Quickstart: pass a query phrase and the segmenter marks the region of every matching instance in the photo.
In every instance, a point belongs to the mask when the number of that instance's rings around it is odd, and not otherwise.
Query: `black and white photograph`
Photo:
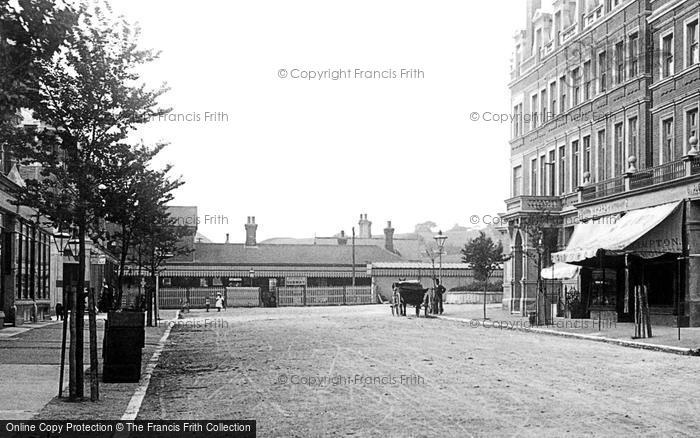
[[[700,432],[700,0],[0,0],[0,438],[311,437],[696,437]]]

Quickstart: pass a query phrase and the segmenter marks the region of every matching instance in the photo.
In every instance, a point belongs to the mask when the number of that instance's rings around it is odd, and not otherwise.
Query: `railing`
[[[630,189],[635,189],[674,180],[686,176],[685,163],[682,161],[674,161],[650,168],[640,170],[630,176],[630,180],[629,185]]]
[[[588,186],[583,189],[582,198],[583,201],[591,200],[600,198],[623,192],[625,191],[624,179],[623,175],[617,177],[602,181]]]
[[[564,43],[573,37],[576,33],[577,23],[574,23],[562,31],[561,36],[561,41],[562,45]]]
[[[225,296],[225,287],[193,288],[171,287],[163,287],[158,292],[158,303],[160,308],[167,309],[175,309],[180,308],[185,300],[188,301],[190,308],[204,308],[206,298],[210,298],[210,306],[214,307],[217,295]]]
[[[557,211],[561,209],[561,199],[557,196],[534,196],[531,195],[527,196],[521,196],[510,199],[506,201],[507,211],[521,210],[532,211]]]
[[[276,289],[277,295],[277,305],[281,307],[294,306],[320,306],[372,304],[372,293],[371,286],[351,286],[317,287],[293,286],[291,287],[279,287]]]
[[[571,193],[562,197],[561,205],[563,209],[564,208],[572,206],[577,202],[578,202],[578,193],[574,192],[576,193]]]
[[[550,42],[546,44],[540,49],[542,51],[540,52],[542,58],[548,55],[554,51],[554,43],[555,42],[551,41]]]
[[[588,13],[584,18],[584,26],[586,29],[602,18],[604,14],[603,4],[600,5]]]

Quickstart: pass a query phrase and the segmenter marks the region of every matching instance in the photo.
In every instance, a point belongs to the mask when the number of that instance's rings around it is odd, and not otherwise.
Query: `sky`
[[[214,241],[223,241],[227,232],[233,241],[244,241],[246,216],[256,216],[259,238],[329,236],[357,225],[360,213],[367,213],[376,234],[391,220],[398,233],[413,231],[415,224],[432,219],[443,230],[458,224],[469,225],[471,216],[494,216],[505,209],[503,200],[509,197],[509,124],[484,120],[488,113],[509,113],[508,83],[514,31],[524,27],[525,1],[416,0],[262,0],[252,1],[230,0],[111,0],[114,10],[142,27],[142,47],[161,50],[161,58],[144,69],[144,80],[153,88],[166,81],[171,90],[160,101],[174,110],[168,120],[153,120],[135,134],[147,144],[169,141],[157,164],[171,163],[187,184],[177,190],[174,204],[198,206],[199,231]],[[469,116],[476,111],[480,119],[473,122]]]

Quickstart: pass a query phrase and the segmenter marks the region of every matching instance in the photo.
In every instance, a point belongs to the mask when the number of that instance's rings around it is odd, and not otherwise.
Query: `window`
[[[513,193],[513,197],[521,196],[522,178],[522,166],[517,166],[513,168],[513,185],[512,189]]]
[[[572,71],[573,89],[572,98],[573,96],[573,106],[577,106],[580,103],[581,85],[580,69],[577,68]]]
[[[565,75],[560,78],[559,82],[560,98],[560,114],[566,112],[567,108],[567,101],[566,103],[567,96],[567,92],[566,75]]]
[[[583,139],[583,172],[591,172],[591,147],[590,136],[585,136]]]
[[[545,88],[541,92],[540,102],[541,106],[541,122],[544,123],[546,122],[548,117],[547,110],[547,92]]]
[[[535,158],[531,160],[530,167],[531,171],[530,180],[530,195],[535,196],[537,195],[537,181],[538,183],[537,172],[538,169],[537,164],[537,158]]]
[[[605,130],[600,130],[597,134],[597,145],[598,149],[597,153],[598,175],[598,180],[600,181],[608,179],[610,174],[609,167],[609,160],[607,155],[606,132]]]
[[[622,83],[624,79],[624,65],[625,67],[624,58],[624,42],[618,42],[615,46],[615,83],[618,84]]]
[[[540,159],[540,194],[542,195],[546,195],[546,166],[547,168],[546,161],[546,156],[541,154]]]
[[[550,85],[550,96],[551,102],[550,109],[551,107],[552,116],[555,116],[557,113],[557,99],[556,82],[552,82]]]
[[[638,146],[638,138],[637,117],[633,117],[628,120],[628,144],[627,155],[628,157],[632,156],[636,157],[639,163]]]
[[[580,183],[579,174],[580,164],[580,160],[579,141],[575,139],[572,143],[572,168],[571,173],[572,185],[571,183],[572,190],[578,187]]]
[[[591,76],[591,61],[586,61],[583,66],[584,94],[584,98],[583,96],[584,101],[588,101],[592,97]]]
[[[549,151],[549,159],[548,164],[549,170],[548,174],[549,180],[549,191],[548,196],[554,196],[555,192],[555,175],[554,171],[555,163],[555,150]]]
[[[531,123],[532,129],[533,129],[537,128],[538,124],[538,96],[539,95],[535,94],[531,96],[531,113],[532,125]]]
[[[697,137],[698,108],[686,111],[686,137],[686,141],[692,137]]]
[[[599,88],[599,92],[605,92],[607,89],[607,59],[606,52],[601,52],[598,57],[598,66]]]
[[[615,170],[615,176],[618,176],[624,173],[625,169],[623,161],[623,152],[624,148],[623,137],[623,123],[617,123],[614,128],[614,157],[613,155]]]
[[[673,43],[673,35],[672,33],[662,38],[662,51],[661,55],[662,61],[662,78],[668,77],[674,73],[674,66]]]
[[[566,193],[566,173],[567,175],[566,168],[566,147],[562,145],[559,149],[559,194],[562,195]]]
[[[638,45],[639,41],[638,34],[635,33],[629,37],[629,77],[632,78],[636,77],[638,73],[639,57],[639,49]]]
[[[513,121],[513,137],[517,137],[521,135],[523,131],[522,122],[522,104],[519,104],[513,107],[514,114]]]
[[[662,121],[662,149],[660,158],[662,163],[670,162],[674,160],[674,147],[673,118],[669,118]]]
[[[687,58],[686,66],[691,66],[697,63],[699,59],[698,52],[698,20],[694,20],[686,25],[686,60]]]

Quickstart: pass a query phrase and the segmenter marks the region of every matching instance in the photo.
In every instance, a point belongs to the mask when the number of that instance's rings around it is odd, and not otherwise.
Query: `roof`
[[[195,250],[193,254],[185,257],[197,264],[264,265],[302,265],[307,266],[352,265],[352,246],[324,245],[276,244],[260,244],[254,247],[250,247],[243,244],[209,243],[194,243]],[[398,262],[402,260],[399,256],[374,245],[360,246],[355,245],[355,265],[364,265],[376,262]]]
[[[181,226],[187,226],[197,228],[198,223],[197,208],[196,206],[168,206],[168,212],[172,220],[175,221],[175,224]]]

